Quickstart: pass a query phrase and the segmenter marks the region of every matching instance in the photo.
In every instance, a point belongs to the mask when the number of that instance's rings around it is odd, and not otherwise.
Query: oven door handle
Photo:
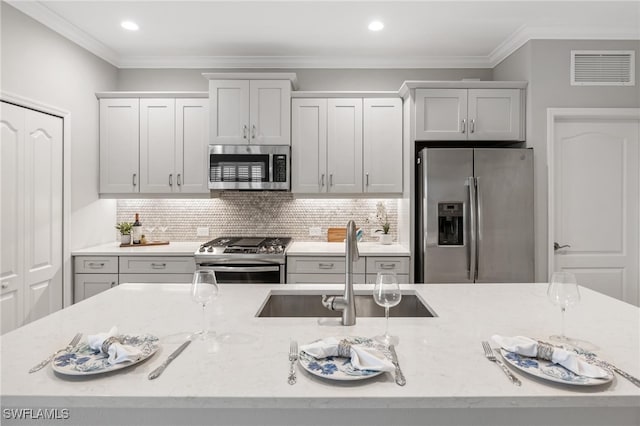
[[[215,272],[275,272],[280,271],[280,266],[203,266],[200,268],[207,270],[211,270]]]

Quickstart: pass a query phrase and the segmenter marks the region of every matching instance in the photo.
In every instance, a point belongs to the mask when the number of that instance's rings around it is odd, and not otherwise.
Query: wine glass
[[[216,297],[218,293],[218,287],[214,272],[209,270],[197,270],[194,274],[191,289],[191,297],[194,302],[202,305],[202,330],[194,334],[202,335],[201,336],[203,340],[216,334],[208,331],[208,323],[206,313],[206,305]]]
[[[376,281],[373,292],[373,297],[376,304],[385,308],[385,317],[386,319],[385,334],[374,338],[375,340],[388,346],[392,344],[397,344],[399,339],[395,336],[391,336],[388,332],[389,314],[389,310],[390,308],[399,304],[402,297],[396,274],[393,272],[381,272],[377,274]]]
[[[573,345],[574,341],[565,335],[565,312],[567,308],[574,305],[580,301],[580,295],[575,274],[568,272],[553,272],[547,291],[547,296],[552,303],[559,306],[561,310],[561,334],[549,336],[551,340],[561,343]]]

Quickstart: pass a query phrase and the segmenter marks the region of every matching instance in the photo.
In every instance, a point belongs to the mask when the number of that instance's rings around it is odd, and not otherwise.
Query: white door
[[[209,84],[210,106],[210,122],[211,144],[249,144],[249,80],[211,80]]]
[[[466,140],[468,127],[467,118],[467,89],[416,89],[415,99],[416,127],[415,132],[417,140]]]
[[[173,190],[185,193],[209,193],[207,177],[208,159],[208,138],[209,132],[208,111],[209,99],[176,99],[176,142],[175,146],[176,180]]]
[[[175,143],[175,99],[140,99],[140,192],[147,193],[170,193],[177,184],[177,178],[174,165]]]
[[[328,191],[338,193],[362,193],[362,140],[362,99],[328,99],[327,157],[328,183]]]
[[[390,98],[388,99],[364,99],[363,126],[364,137],[363,148],[364,192],[371,193],[402,193],[403,170],[402,155],[402,102],[400,98]]]
[[[291,109],[291,82],[279,80],[250,80],[250,144],[285,145],[291,145],[290,131]]]
[[[2,130],[2,212],[2,284],[3,332],[47,315],[52,312],[62,308],[62,196],[63,178],[62,169],[63,159],[62,118],[11,105],[2,102],[1,126]]]
[[[1,290],[0,294],[1,318],[1,333],[5,333],[22,325],[24,308],[24,247],[25,239],[23,235],[24,223],[24,202],[23,198],[25,181],[25,175],[22,171],[21,166],[24,162],[24,109],[2,102],[0,120],[0,158],[1,162],[0,177],[1,200],[0,221],[1,232],[0,237],[2,243],[0,263],[0,274]]]
[[[292,193],[315,193],[326,192],[327,184],[326,168],[327,164],[327,99],[299,99],[292,99]]]
[[[594,119],[576,120],[555,123],[553,159],[553,187],[554,218],[550,244],[556,242],[561,246],[568,246],[555,251],[553,270],[575,272],[579,284],[627,302],[640,305],[638,291],[639,283],[639,169],[640,165],[639,142],[639,125],[637,121]]]
[[[468,140],[519,140],[520,136],[520,89],[468,89]]]
[[[99,124],[100,140],[100,193],[132,193],[139,192],[139,99],[100,99],[100,120]]]

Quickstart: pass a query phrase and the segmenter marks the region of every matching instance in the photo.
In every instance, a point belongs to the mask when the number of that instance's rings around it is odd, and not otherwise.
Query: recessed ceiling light
[[[123,21],[121,24],[121,26],[125,29],[132,31],[136,31],[140,28],[139,27],[135,22],[131,21]]]
[[[383,29],[384,28],[384,24],[382,22],[378,21],[373,21],[369,24],[368,28],[369,30],[374,31],[379,31]]]

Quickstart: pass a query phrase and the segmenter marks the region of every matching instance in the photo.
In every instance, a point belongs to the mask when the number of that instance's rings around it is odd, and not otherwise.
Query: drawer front
[[[379,272],[394,272],[397,274],[409,274],[409,257],[367,257],[366,270],[366,274],[376,274]]]
[[[401,284],[408,284],[409,282],[409,275],[407,274],[397,274],[398,283]],[[375,284],[376,282],[377,274],[366,274],[366,283],[369,284]]]
[[[162,273],[157,274],[119,274],[119,284],[128,283],[184,283],[191,284],[193,278],[193,274],[184,274]]]
[[[195,271],[195,262],[194,257],[157,257],[135,256],[121,256],[119,262],[121,274],[126,273],[192,273]]]
[[[287,275],[287,284],[345,284],[345,274],[307,274],[291,273]],[[353,280],[354,284],[365,284],[365,274],[353,274]]]
[[[118,273],[118,256],[76,256],[74,259],[75,273],[88,273],[92,274],[101,273]]]
[[[308,274],[344,274],[345,272],[346,263],[344,257],[330,256],[325,257],[287,257],[287,273]],[[354,265],[354,273],[365,273],[365,261],[363,256]]]

